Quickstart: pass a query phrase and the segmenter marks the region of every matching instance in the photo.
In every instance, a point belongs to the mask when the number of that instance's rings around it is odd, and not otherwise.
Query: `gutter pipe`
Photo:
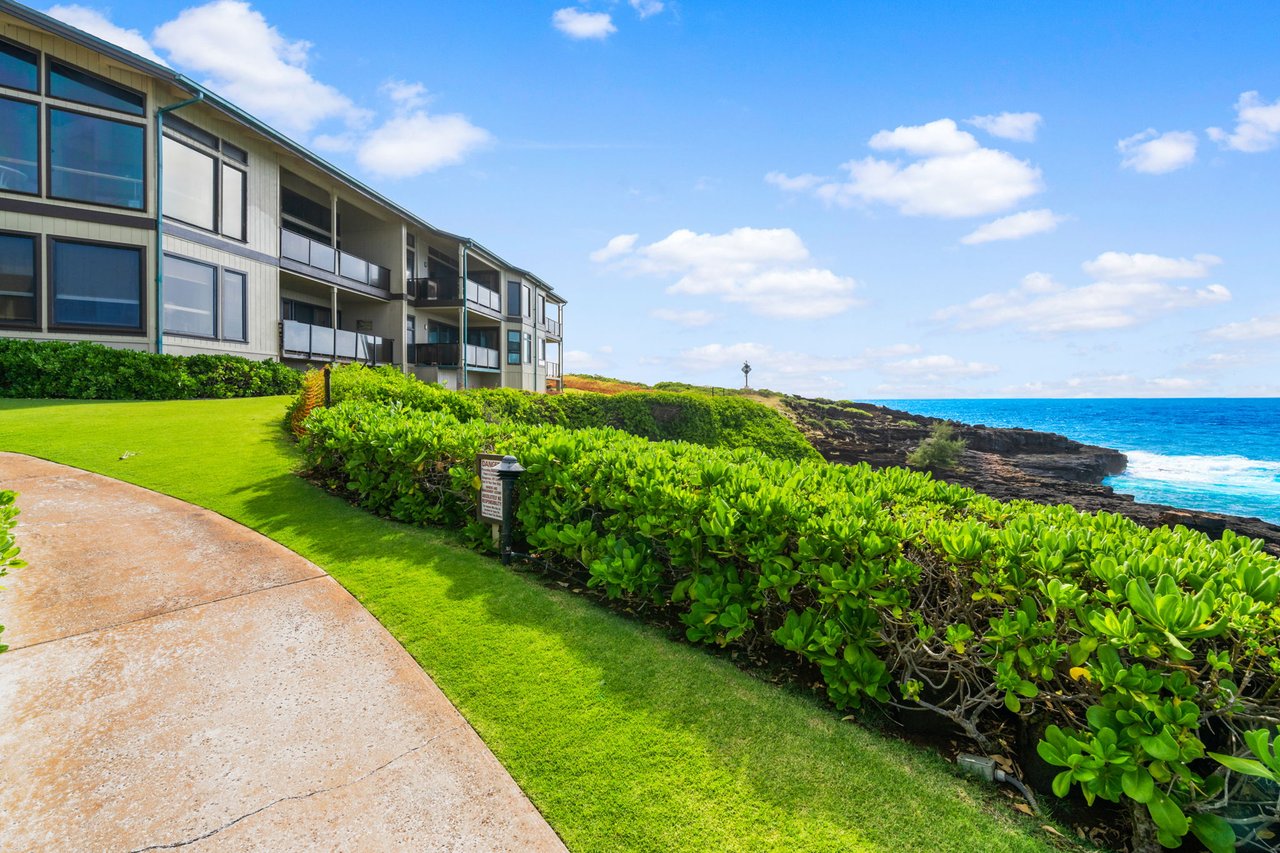
[[[154,255],[156,306],[156,353],[163,353],[164,313],[163,290],[163,146],[163,120],[165,114],[204,101],[204,90],[197,90],[193,98],[156,109],[156,134],[155,149],[156,171],[156,240]]]

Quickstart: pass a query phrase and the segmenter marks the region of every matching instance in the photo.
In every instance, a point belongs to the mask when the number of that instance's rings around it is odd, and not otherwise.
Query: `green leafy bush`
[[[187,357],[119,349],[88,342],[33,341],[0,338],[0,396],[16,398],[48,398],[121,400],[140,399],[154,400],[259,396],[294,393],[300,386],[301,378],[297,371],[275,361],[257,361],[229,355],[199,355]]]
[[[15,504],[16,492],[0,489],[0,578],[6,576],[10,570],[23,568],[27,564],[19,558],[20,549],[16,544],[13,531],[19,511]],[[8,649],[7,645],[0,643],[0,654]],[[0,624],[0,633],[4,632],[4,626]]]
[[[474,453],[513,453],[528,470],[518,484],[518,527],[532,552],[581,570],[609,597],[658,602],[679,615],[690,642],[745,645],[775,643],[818,669],[831,699],[841,709],[867,700],[930,710],[959,726],[981,746],[1021,723],[1034,732],[1040,758],[1059,769],[1053,790],[1128,804],[1139,845],[1175,845],[1192,832],[1213,852],[1231,849],[1235,826],[1256,829],[1277,818],[1273,727],[1280,716],[1280,564],[1254,541],[1228,533],[1216,541],[1184,528],[1148,530],[1120,516],[1018,502],[1004,503],[917,472],[777,459],[753,450],[648,441],[613,430],[457,420],[445,412],[424,413],[354,400],[310,415],[303,449],[312,477],[376,512],[407,522],[465,525],[475,512]]]
[[[916,469],[939,470],[954,468],[966,446],[964,440],[953,438],[953,429],[950,424],[944,422],[934,423],[929,437],[925,438],[917,448],[907,455],[906,461],[909,466]]]

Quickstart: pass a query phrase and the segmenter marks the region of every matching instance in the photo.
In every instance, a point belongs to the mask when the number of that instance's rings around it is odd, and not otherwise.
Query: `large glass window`
[[[167,137],[163,141],[163,198],[165,215],[207,230],[215,230],[215,159],[211,156]]]
[[[36,239],[31,236],[6,234],[0,233],[0,324],[36,324]]]
[[[142,94],[57,62],[50,61],[48,95],[72,101],[140,116],[145,114],[145,99]]]
[[[245,240],[245,174],[238,169],[222,164],[222,183],[221,232],[228,237],[239,240]]]
[[[173,256],[167,254],[164,258],[164,325],[166,333],[216,337],[215,295],[216,267]]]
[[[0,97],[0,191],[37,194],[39,190],[39,107],[35,104]]]
[[[521,364],[521,332],[517,330],[515,331],[508,331],[507,338],[507,363],[513,365]]]
[[[34,52],[0,40],[0,85],[34,92],[38,90],[38,55]]]
[[[53,240],[52,244],[50,277],[52,288],[53,324],[57,326],[90,326],[142,331],[142,283],[143,257],[141,247],[121,247]]]
[[[228,270],[223,270],[221,301],[222,337],[228,340],[247,341],[245,311],[247,278],[244,273]]]
[[[531,334],[526,333],[524,336],[525,348],[525,359],[526,363],[532,363],[533,359],[533,342]]]
[[[520,301],[521,285],[518,281],[507,281],[507,307],[506,312],[507,316],[518,317],[521,315]]]
[[[144,130],[142,126],[56,109],[49,109],[49,125],[50,197],[137,209],[144,209]]]

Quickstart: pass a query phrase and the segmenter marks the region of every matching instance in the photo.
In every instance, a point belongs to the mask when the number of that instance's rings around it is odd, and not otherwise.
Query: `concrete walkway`
[[[197,850],[564,850],[560,841],[468,724],[411,658],[366,610],[321,569],[264,537],[211,512],[135,486],[29,457],[0,452],[0,487],[19,491],[18,542],[30,567],[10,574],[0,595],[0,623],[11,650],[0,657],[0,850],[136,851],[181,848]]]

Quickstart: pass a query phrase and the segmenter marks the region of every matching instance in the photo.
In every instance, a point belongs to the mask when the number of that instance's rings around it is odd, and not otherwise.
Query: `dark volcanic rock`
[[[1023,429],[996,428],[950,421],[956,437],[966,441],[966,449],[956,470],[934,471],[934,476],[1004,500],[1022,499],[1048,504],[1069,504],[1083,511],[1106,511],[1124,515],[1148,527],[1183,525],[1218,538],[1226,528],[1263,541],[1269,551],[1280,556],[1280,527],[1260,520],[1135,502],[1131,496],[1120,494],[1101,483],[1105,477],[1123,472],[1128,462],[1123,453],[1107,448],[1083,444],[1060,435]],[[812,443],[828,461],[849,464],[866,462],[874,467],[904,466],[907,455],[925,439],[938,419],[873,405],[820,399],[785,398]]]

